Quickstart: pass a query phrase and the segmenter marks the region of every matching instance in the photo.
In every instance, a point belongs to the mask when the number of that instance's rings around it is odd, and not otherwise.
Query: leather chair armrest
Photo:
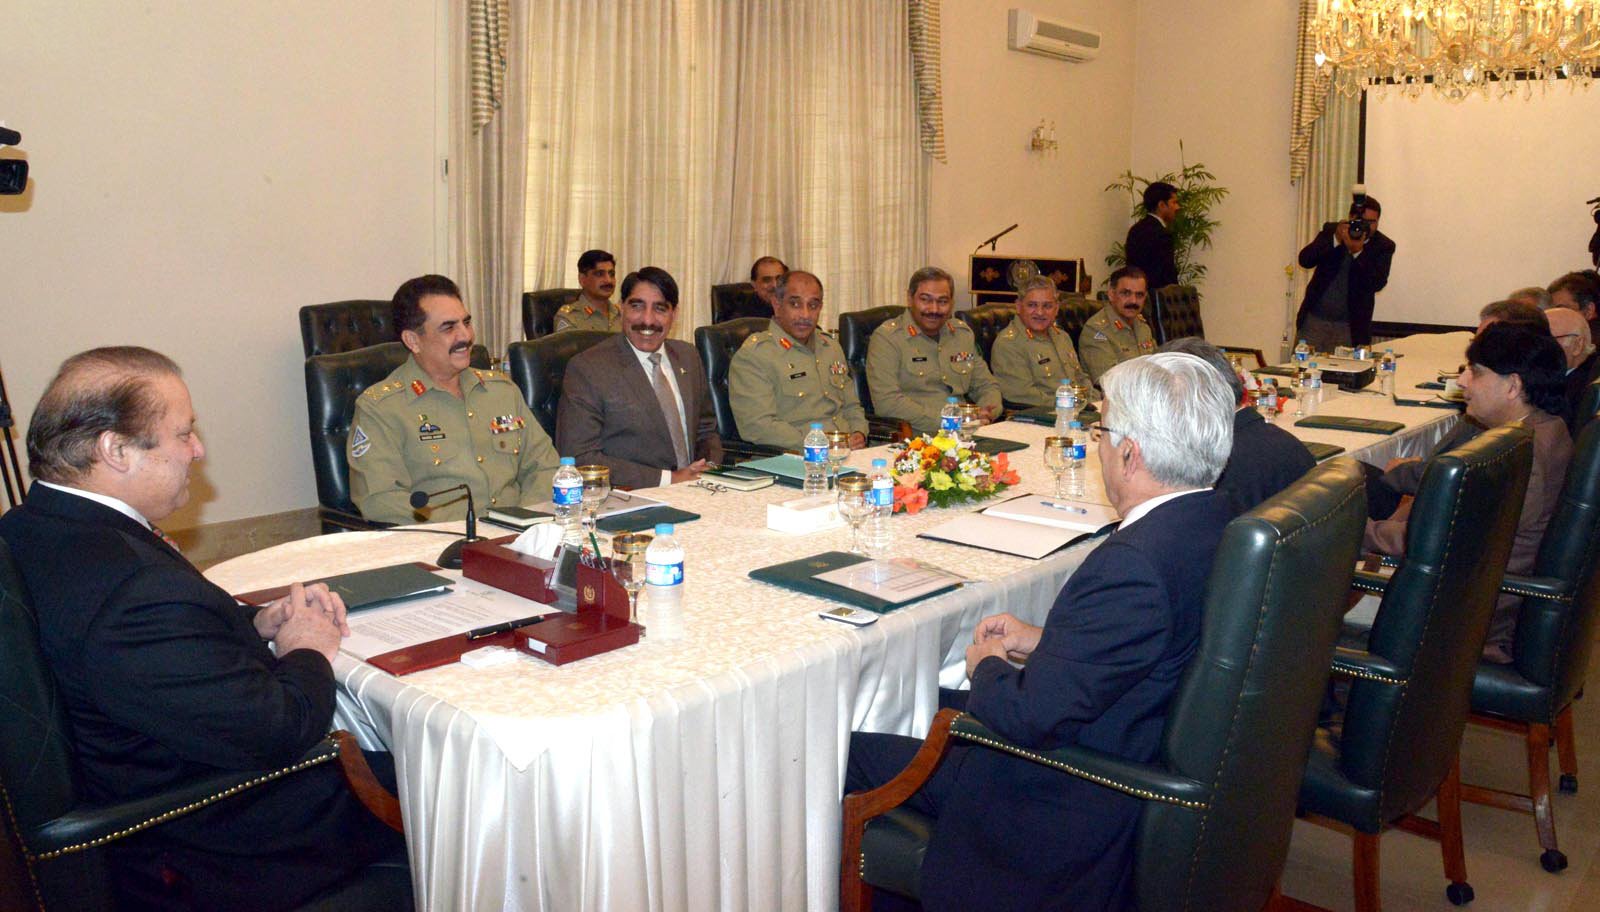
[[[914,435],[908,423],[901,421],[873,416],[868,416],[868,443],[888,443],[903,440]]]
[[[394,523],[370,520],[358,514],[328,507],[319,507],[319,519],[326,524],[353,531],[381,530],[393,527]]]
[[[1386,591],[1390,578],[1378,573],[1359,569],[1354,572],[1352,579],[1352,588],[1363,591],[1382,594]]]
[[[1514,595],[1538,597],[1563,602],[1568,602],[1573,598],[1572,587],[1562,579],[1550,577],[1532,577],[1505,573],[1500,592]]]
[[[49,822],[27,840],[29,850],[35,860],[44,860],[106,844],[190,813],[250,789],[315,766],[334,761],[339,758],[339,746],[331,734],[317,743],[307,754],[291,765],[276,770],[224,773],[181,785],[159,794],[113,804],[78,809]]]
[[[1343,647],[1336,647],[1332,662],[1332,672],[1336,674],[1394,685],[1406,684],[1407,679],[1395,665],[1388,660],[1364,651]]]
[[[1194,809],[1207,807],[1211,789],[1198,781],[1173,774],[1155,766],[1128,761],[1093,749],[1074,745],[1050,750],[1034,750],[1015,745],[994,732],[973,716],[962,714],[953,721],[950,730],[951,736],[975,742],[1061,771],[1144,800],[1164,802]]]

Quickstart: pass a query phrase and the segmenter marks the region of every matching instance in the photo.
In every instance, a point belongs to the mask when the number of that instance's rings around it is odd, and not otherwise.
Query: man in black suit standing
[[[594,463],[610,466],[612,484],[621,487],[655,487],[694,479],[710,465],[721,462],[723,451],[701,359],[691,344],[667,338],[677,313],[678,287],[667,271],[649,265],[623,279],[622,332],[574,357],[567,367],[557,416],[556,449],[581,464]]]
[[[1027,748],[1046,749],[1078,743],[1140,763],[1157,757],[1169,702],[1197,646],[1206,584],[1220,536],[1234,512],[1225,495],[1211,490],[1231,448],[1233,403],[1206,363],[1188,354],[1159,353],[1117,364],[1102,377],[1104,424],[1095,427],[1102,477],[1111,502],[1123,517],[1120,528],[1088,555],[1057,597],[1042,629],[1003,613],[980,621],[966,658],[971,691],[942,694],[945,702],[963,707],[1003,736]],[[1134,798],[985,746],[958,745],[908,804],[937,818],[921,871],[923,907],[929,910],[1126,909],[1131,902],[1133,840],[1141,804]],[[900,773],[921,743],[899,735],[856,733],[851,740],[846,791],[870,790]]]
[[[1124,247],[1126,265],[1141,269],[1147,278],[1148,288],[1152,295],[1156,290],[1179,283],[1172,232],[1172,228],[1180,209],[1177,188],[1168,182],[1158,181],[1148,185],[1143,192],[1143,205],[1147,215],[1133,224],[1128,231]]]
[[[0,532],[15,557],[38,614],[40,647],[60,687],[87,796],[99,802],[127,800],[223,771],[273,770],[292,764],[327,733],[334,708],[333,658],[347,629],[342,601],[322,586],[294,586],[290,595],[259,609],[242,605],[204,578],[154,525],[186,503],[190,465],[204,456],[188,391],[173,361],[146,348],[94,349],[67,360],[49,385],[31,419],[27,441],[32,486],[23,505],[0,518]],[[109,848],[114,877],[129,908],[276,909],[296,907],[377,858],[403,859],[404,841],[369,814],[349,792],[337,768],[326,763],[116,842]]]
[[[1376,198],[1362,195],[1351,211],[1351,218],[1361,217],[1367,225],[1364,231],[1352,231],[1350,219],[1325,223],[1319,234],[1297,255],[1300,267],[1315,269],[1296,319],[1298,337],[1306,339],[1315,351],[1330,351],[1341,345],[1365,346],[1371,343],[1371,326],[1376,294],[1387,285],[1396,244],[1377,229],[1382,207]]]

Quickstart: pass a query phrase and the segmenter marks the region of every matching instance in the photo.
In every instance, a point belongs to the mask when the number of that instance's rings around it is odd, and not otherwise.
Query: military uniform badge
[[[368,436],[359,424],[352,429],[350,441],[350,458],[359,458],[367,453],[370,449],[371,443]]]
[[[411,388],[417,398],[421,396],[426,392],[426,387],[421,380],[413,380],[411,383]]]

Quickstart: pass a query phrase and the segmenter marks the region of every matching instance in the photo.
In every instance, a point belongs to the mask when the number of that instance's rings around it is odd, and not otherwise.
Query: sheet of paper
[[[664,502],[633,493],[613,490],[602,505],[598,515],[600,519],[655,507],[665,506]],[[542,512],[555,513],[555,507],[551,501],[544,501],[529,506],[529,509]]]
[[[1044,557],[1067,544],[1089,534],[1081,531],[987,515],[983,513],[970,513],[958,517],[924,532],[919,537],[971,546],[1034,559]]]
[[[371,609],[349,617],[351,636],[341,642],[341,651],[361,659],[489,625],[555,611],[556,606],[541,604],[471,580],[462,579],[454,583],[454,591],[441,596],[424,598]]]
[[[1091,501],[1060,499],[1038,495],[1024,495],[989,507],[982,511],[986,515],[1089,533],[1094,533],[1119,520],[1116,510],[1109,506]]]
[[[965,578],[908,558],[876,560],[855,564],[817,575],[816,579],[828,582],[871,595],[896,604],[913,600],[933,592],[949,588],[954,583],[964,582]]]

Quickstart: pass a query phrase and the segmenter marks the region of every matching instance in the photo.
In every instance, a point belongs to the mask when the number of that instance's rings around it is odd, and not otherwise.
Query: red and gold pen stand
[[[558,666],[637,643],[644,627],[629,621],[630,609],[627,593],[600,561],[586,555],[577,562],[575,580],[576,612],[546,615],[545,621],[513,630],[516,647]],[[539,602],[552,603],[557,600],[554,588],[555,564],[506,548],[514,535],[497,539],[471,543],[463,548],[463,576]]]

